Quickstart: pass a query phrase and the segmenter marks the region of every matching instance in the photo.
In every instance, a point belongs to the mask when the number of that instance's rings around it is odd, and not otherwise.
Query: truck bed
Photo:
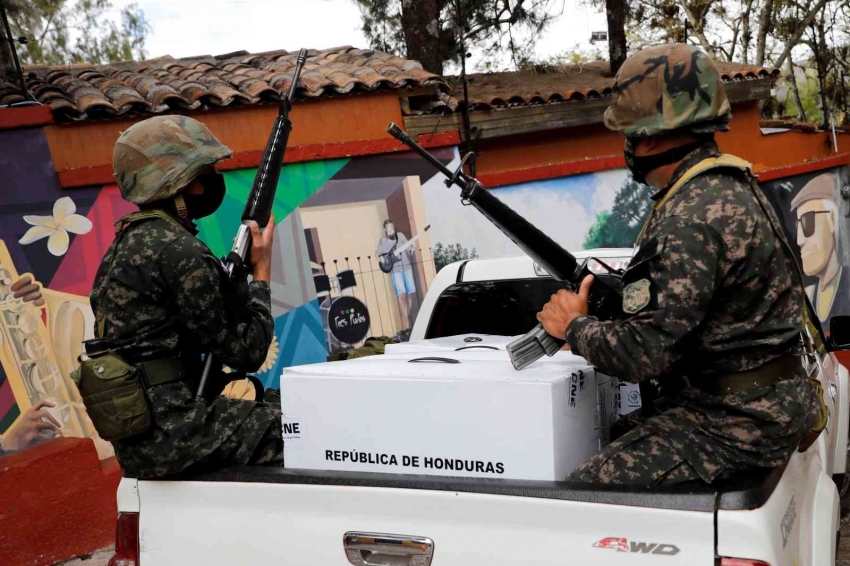
[[[715,566],[718,549],[718,518],[724,513],[740,516],[757,525],[767,524],[774,529],[781,516],[753,522],[761,507],[787,506],[782,469],[763,471],[716,488],[701,485],[657,488],[589,485],[580,483],[298,470],[269,467],[243,467],[132,484],[138,499],[140,564],[149,566],[192,563],[221,564],[281,563],[316,566],[343,566],[349,562],[343,547],[343,535],[425,537],[433,541],[435,566],[547,565],[568,562],[613,566],[655,563],[659,557],[672,566]],[[737,523],[733,530],[752,543],[754,534]]]
[[[558,482],[449,477],[418,475],[302,470],[271,467],[236,467],[198,474],[185,474],[171,478],[183,481],[281,484],[384,488],[455,492],[546,499],[673,510],[712,512],[719,510],[751,510],[763,506],[778,484],[784,471],[784,466],[770,470],[760,470],[744,477],[710,486],[704,485],[656,487],[591,485],[575,482]]]

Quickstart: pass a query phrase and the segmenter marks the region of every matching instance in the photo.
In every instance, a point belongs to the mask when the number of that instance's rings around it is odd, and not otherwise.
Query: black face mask
[[[633,141],[631,138],[627,138],[624,147],[624,155],[627,166],[636,182],[647,185],[646,175],[659,168],[680,161],[704,144],[706,140],[699,140],[656,154],[645,156],[634,156],[634,150],[637,140]]]
[[[222,175],[217,173],[208,173],[198,177],[204,188],[203,194],[199,195],[192,195],[184,194],[183,197],[188,211],[192,219],[200,219],[212,215],[222,204],[226,191],[225,183]]]

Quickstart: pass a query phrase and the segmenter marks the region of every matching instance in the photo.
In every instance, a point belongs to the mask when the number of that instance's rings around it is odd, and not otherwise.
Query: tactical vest
[[[151,387],[184,379],[183,365],[177,358],[164,357],[133,364],[126,361],[120,351],[140,338],[161,331],[165,327],[160,327],[119,344],[105,339],[106,309],[96,319],[99,338],[85,342],[85,360],[82,355],[77,359],[81,366],[70,375],[77,386],[90,419],[101,438],[108,441],[117,441],[143,434],[152,426],[152,413],[146,390]],[[129,226],[141,221],[158,217],[178,225],[177,221],[161,210],[148,210],[129,214],[116,223],[118,230],[106,274],[106,283],[108,287],[110,273],[119,244]]]
[[[750,188],[780,244],[793,262],[804,301],[802,312],[801,339],[805,356],[809,359],[810,363],[821,366],[820,356],[825,350],[816,317],[806,297],[803,273],[793,249],[788,242],[783,229],[775,223],[769,212],[770,204],[765,202],[765,198],[757,184],[757,178],[752,172],[752,164],[733,155],[721,154],[720,156],[707,158],[699,162],[686,171],[653,206],[637,239],[639,245],[656,212],[675,195],[677,191],[694,178],[709,171],[720,169],[729,169],[743,174],[747,179]],[[814,373],[809,371],[811,384],[817,397],[819,406],[818,413],[808,432],[801,442],[799,448],[802,453],[811,445],[826,426],[830,412],[823,398],[823,391],[820,382],[813,377]],[[732,389],[736,381],[762,380],[766,376],[761,367],[749,372],[720,377],[719,381],[729,384]],[[769,364],[764,365],[764,370],[773,371],[777,370]]]
[[[109,260],[106,275],[106,286],[108,286],[110,273],[118,246],[128,228],[132,225],[145,220],[149,220],[155,218],[160,218],[182,229],[185,229],[178,221],[165,212],[159,209],[150,209],[148,210],[143,210],[128,214],[114,224],[117,229],[115,242],[112,248],[112,255]],[[106,313],[104,308],[102,315],[97,316],[97,320],[98,336],[103,338],[105,330],[105,323]]]

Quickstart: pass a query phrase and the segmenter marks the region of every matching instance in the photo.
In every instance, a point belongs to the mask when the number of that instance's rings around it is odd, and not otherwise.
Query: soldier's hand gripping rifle
[[[301,49],[298,55],[289,93],[281,97],[279,104],[279,113],[274,123],[241,218],[242,222],[237,233],[232,250],[225,259],[224,266],[228,276],[233,280],[247,275],[246,266],[249,262],[248,256],[250,251],[251,237],[249,226],[250,221],[256,221],[260,228],[267,226],[270,217],[288,138],[292,128],[289,113],[301,72],[307,56],[307,49]],[[212,353],[207,353],[197,392],[199,398],[205,397],[211,374],[220,370],[221,364],[216,361]]]
[[[413,140],[395,124],[389,124],[388,133],[418,153],[447,177],[446,186],[457,185],[461,190],[461,199],[464,204],[471,204],[555,279],[569,283],[572,290],[576,291],[584,277],[590,274],[587,262],[593,259],[608,270],[609,274],[597,275],[589,295],[589,314],[603,320],[619,319],[622,307],[621,285],[618,271],[610,270],[603,262],[591,258],[581,263],[571,254],[484,188],[481,183],[463,172],[464,165],[472,154],[468,154],[454,173]],[[527,334],[510,343],[507,348],[515,369],[522,369],[545,355],[552,356],[565,344],[565,340],[553,338],[539,325]]]

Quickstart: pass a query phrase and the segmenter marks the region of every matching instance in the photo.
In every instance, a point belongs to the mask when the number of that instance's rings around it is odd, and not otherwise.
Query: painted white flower
[[[273,335],[273,339],[271,343],[264,362],[257,372],[258,373],[262,373],[272,369],[276,363],[279,355],[279,342],[276,335]]]
[[[255,373],[259,374],[272,369],[276,363],[280,352],[278,337],[274,334],[272,341],[267,352],[267,355],[261,367]],[[225,365],[222,369],[223,373],[234,373],[233,369]]]
[[[50,253],[55,256],[63,256],[68,250],[70,241],[69,232],[80,235],[92,231],[92,222],[84,216],[76,214],[76,206],[70,197],[62,197],[55,202],[52,216],[43,216],[27,215],[23,217],[25,222],[32,226],[18,242],[23,245],[27,245],[47,237],[48,241],[47,246]]]

